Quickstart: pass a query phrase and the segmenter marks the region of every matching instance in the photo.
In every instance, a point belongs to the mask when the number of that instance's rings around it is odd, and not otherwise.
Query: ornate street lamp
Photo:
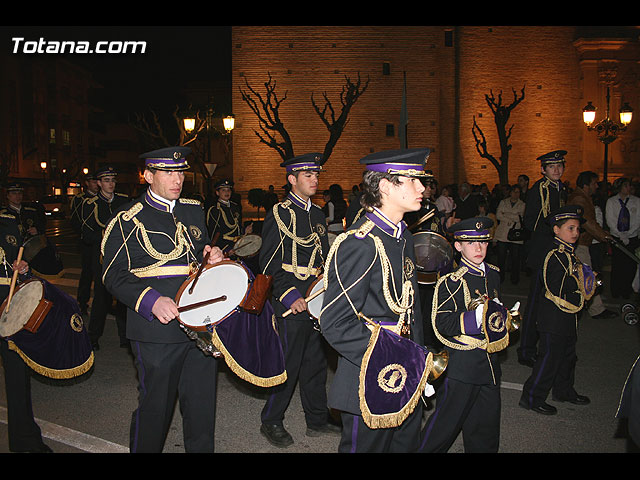
[[[626,101],[620,110],[620,122],[619,124],[609,118],[610,104],[610,88],[607,86],[606,101],[606,117],[594,126],[593,124],[596,114],[596,107],[592,105],[591,100],[583,109],[583,120],[586,125],[588,130],[595,131],[599,139],[604,145],[604,162],[603,181],[607,184],[608,170],[608,146],[618,138],[619,133],[624,132],[632,119],[632,109]]]
[[[223,118],[223,125],[228,135],[234,128],[235,124],[235,119],[233,115],[229,115]]]

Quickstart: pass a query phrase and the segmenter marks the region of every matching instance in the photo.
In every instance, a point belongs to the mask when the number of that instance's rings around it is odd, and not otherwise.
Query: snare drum
[[[194,273],[181,286],[175,298],[180,314],[179,321],[186,327],[195,331],[206,331],[207,328],[220,322],[236,311],[236,309],[246,298],[250,284],[250,273],[244,266],[239,263],[228,260],[224,260],[216,264],[208,264],[204,266],[198,278]],[[196,281],[194,290],[190,294],[191,286]]]
[[[7,312],[7,298],[0,307],[0,335],[8,340],[9,348],[17,352],[31,369],[44,376],[56,379],[66,379],[76,377],[88,371],[93,364],[94,357],[88,334],[83,322],[78,303],[75,299],[47,281],[35,277],[20,285],[15,291]]]
[[[239,257],[244,259],[253,257],[258,254],[262,244],[262,238],[258,235],[252,234],[248,234],[243,236],[235,242],[233,249],[234,253]]]
[[[259,314],[255,315],[244,310],[243,305],[249,297],[254,275],[240,263],[224,260],[219,263],[205,266],[198,278],[192,293],[188,293],[196,278],[196,274],[191,275],[182,285],[175,299],[180,311],[179,323],[189,338],[196,341],[197,347],[206,354],[224,358],[226,365],[239,377],[257,386],[272,386],[284,382],[286,378],[282,348],[279,337],[274,325],[273,309],[267,300]]]
[[[324,293],[323,275],[320,275],[311,285],[308,289],[305,298],[310,300],[307,300],[307,304],[308,310],[310,314],[315,320],[319,319],[322,308]]]

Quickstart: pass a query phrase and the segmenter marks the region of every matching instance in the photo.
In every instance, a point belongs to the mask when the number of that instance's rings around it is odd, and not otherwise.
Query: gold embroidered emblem
[[[71,316],[70,321],[70,325],[72,329],[76,332],[81,332],[83,329],[83,321],[82,316],[76,313]]]
[[[189,233],[192,235],[195,240],[200,240],[201,236],[202,238],[202,233],[200,229],[196,226],[195,225],[191,225],[190,227],[189,225]]]
[[[17,246],[18,243],[16,237],[12,235],[6,235],[6,239],[7,243],[13,246]]]
[[[482,222],[477,222],[476,225],[476,229],[479,230],[481,229],[483,225]]]
[[[316,225],[316,231],[318,234],[319,235],[325,235],[326,233],[326,229],[325,225],[319,223],[319,224]]]
[[[493,332],[500,332],[504,331],[505,327],[505,322],[503,317],[500,312],[493,312],[489,317],[487,324],[489,329]]]
[[[378,386],[384,391],[388,393],[398,393],[402,391],[408,376],[405,368],[399,364],[391,364],[381,369],[377,377]]]
[[[413,261],[409,258],[405,258],[405,264],[404,266],[406,278],[408,279],[412,277],[415,269]]]

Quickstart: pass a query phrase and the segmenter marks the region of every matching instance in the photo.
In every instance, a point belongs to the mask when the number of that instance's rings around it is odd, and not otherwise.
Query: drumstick
[[[14,291],[17,278],[19,271],[17,267],[13,273],[12,280],[11,279],[10,289],[5,310],[7,312],[9,312],[9,308]],[[24,248],[22,245],[19,250],[16,262],[16,267],[22,259]]]
[[[194,303],[189,305],[178,307],[178,312],[183,312],[209,305],[215,303],[226,300],[228,298],[224,295],[219,297],[208,300],[203,301]]]
[[[311,294],[309,297],[305,298],[305,302],[309,302],[324,292],[324,288],[321,289]],[[292,309],[289,309],[281,316],[285,317],[292,313]]]

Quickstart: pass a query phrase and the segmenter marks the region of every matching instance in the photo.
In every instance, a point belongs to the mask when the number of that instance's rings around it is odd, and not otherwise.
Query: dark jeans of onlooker
[[[515,285],[519,283],[521,264],[521,254],[523,245],[521,244],[509,242],[498,242],[497,244],[498,266],[500,269],[500,273],[501,281],[504,281],[506,274],[506,263],[508,255],[510,259],[510,282]]]

